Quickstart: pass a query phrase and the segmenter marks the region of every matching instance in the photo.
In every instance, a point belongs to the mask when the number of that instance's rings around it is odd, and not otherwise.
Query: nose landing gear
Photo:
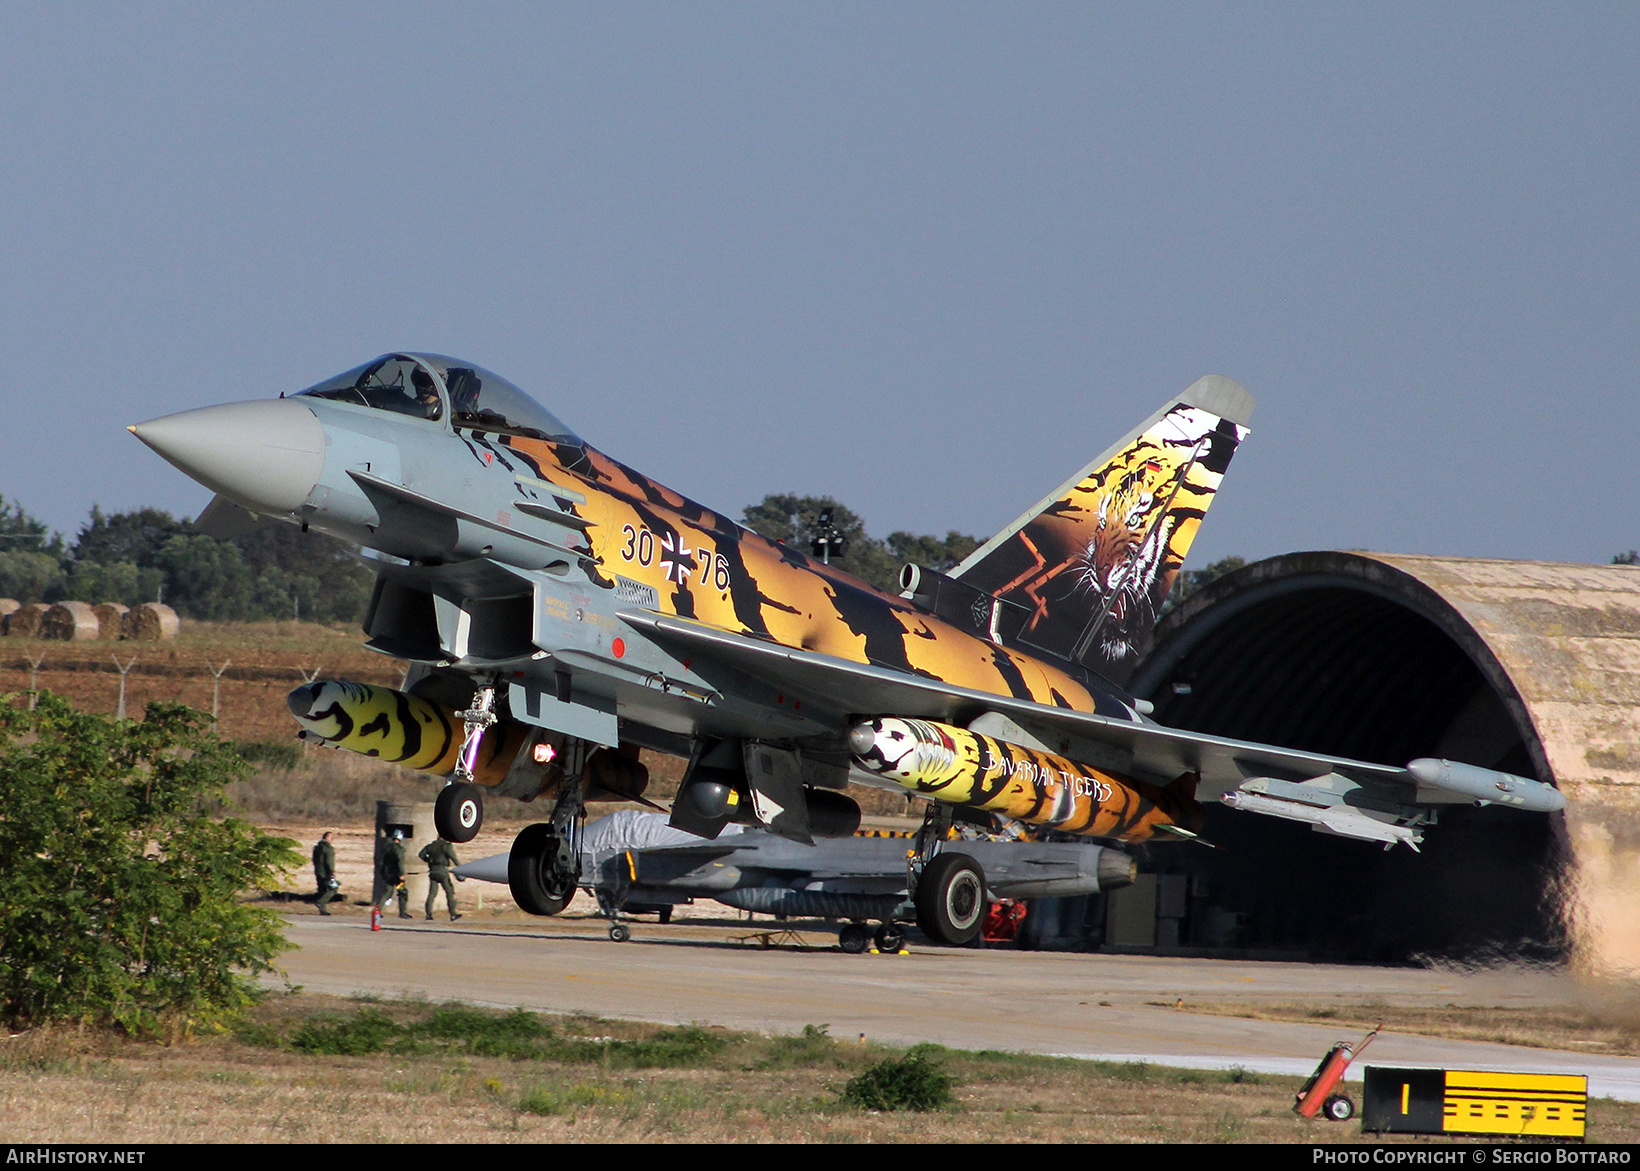
[[[479,687],[475,693],[471,708],[457,713],[465,725],[465,736],[452,779],[440,793],[435,803],[435,828],[441,838],[453,843],[466,843],[476,837],[482,827],[484,817],[482,790],[472,782],[479,749],[484,732],[497,721],[494,713],[495,687],[487,685]]]

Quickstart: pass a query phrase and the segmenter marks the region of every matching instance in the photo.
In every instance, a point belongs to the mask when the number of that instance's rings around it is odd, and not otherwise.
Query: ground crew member
[[[404,882],[406,864],[402,830],[395,830],[388,848],[383,853],[379,873],[383,884],[383,891],[376,905],[380,912],[391,898],[398,898],[399,918],[408,919],[412,917],[407,906],[408,892]]]
[[[430,921],[434,919],[433,910],[437,891],[440,887],[444,890],[451,921],[457,921],[461,916],[456,909],[456,901],[450,872],[459,862],[452,845],[440,837],[423,848],[417,856],[428,866],[429,883],[425,909],[426,919]]]
[[[331,832],[326,831],[313,849],[312,859],[318,892],[317,903],[319,914],[327,916],[331,914],[326,908],[328,903],[338,897],[339,884],[335,877],[335,852],[331,840]]]

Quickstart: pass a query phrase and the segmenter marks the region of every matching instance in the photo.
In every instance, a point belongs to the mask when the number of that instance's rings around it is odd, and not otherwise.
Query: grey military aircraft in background
[[[1453,761],[1369,762],[1161,727],[1122,686],[1147,646],[1158,611],[1245,432],[1253,398],[1234,381],[1203,377],[946,574],[907,565],[900,595],[882,592],[795,548],[756,535],[598,451],[512,383],[472,363],[432,354],[391,353],[288,397],[189,410],[132,427],[140,440],[218,494],[198,523],[218,535],[270,517],[365,548],[377,581],[364,625],[369,646],[414,664],[404,690],[324,679],[293,692],[288,703],[307,737],[449,777],[438,799],[440,833],[457,842],[476,834],[487,797],[548,801],[552,812],[515,841],[510,882],[519,905],[546,914],[569,898],[579,877],[585,801],[642,794],[641,748],[688,760],[671,824],[713,838],[729,823],[755,825],[796,842],[851,835],[860,818],[850,782],[929,798],[933,810],[974,809],[1053,830],[1116,841],[1189,840],[1200,826],[1204,799],[1370,843],[1418,845],[1444,804],[1494,802],[1541,812],[1561,807],[1561,794],[1540,782]],[[919,921],[935,939],[962,944],[980,930],[985,874],[977,859],[931,832],[913,863]]]
[[[905,837],[858,836],[801,844],[760,829],[729,826],[714,840],[671,827],[665,814],[621,810],[587,824],[582,844],[581,885],[595,894],[602,910],[612,918],[611,937],[624,942],[630,931],[618,920],[621,911],[662,912],[664,922],[672,906],[704,899],[782,919],[842,919],[839,942],[844,951],[861,952],[873,940],[882,951],[898,951],[905,935],[899,924],[915,916],[908,862],[916,844]],[[990,896],[1015,899],[1088,895],[1130,886],[1137,869],[1130,855],[1085,841],[1040,842],[973,839],[953,844],[983,868]],[[510,853],[464,863],[456,872],[463,877],[508,884]]]

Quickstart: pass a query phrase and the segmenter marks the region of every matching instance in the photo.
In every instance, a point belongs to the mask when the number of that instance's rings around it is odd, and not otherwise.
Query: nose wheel
[[[439,836],[449,842],[459,844],[471,841],[481,829],[484,815],[482,791],[478,785],[456,780],[441,790],[436,800],[434,813],[436,830]]]

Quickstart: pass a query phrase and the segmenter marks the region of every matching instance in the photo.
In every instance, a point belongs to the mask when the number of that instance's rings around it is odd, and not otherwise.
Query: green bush
[[[17,1028],[54,1020],[116,1024],[131,1031],[184,1030],[220,1019],[249,1003],[257,993],[253,981],[286,946],[278,913],[243,902],[243,893],[273,886],[285,869],[301,861],[292,842],[264,834],[240,820],[210,816],[226,784],[245,768],[231,747],[210,736],[210,718],[180,705],[152,703],[141,722],[78,712],[63,698],[41,692],[34,710],[0,699],[0,1019]]]
[[[356,1055],[386,1051],[404,1054],[442,1052],[511,1059],[601,1065],[613,1068],[691,1067],[705,1065],[728,1045],[727,1038],[693,1025],[661,1030],[644,1039],[596,1038],[559,1036],[550,1023],[522,1008],[499,1014],[458,1004],[444,1004],[402,1025],[380,1008],[362,1008],[352,1017],[321,1016],[304,1022],[288,1038],[277,1030],[240,1030],[247,1043],[292,1049],[309,1054]]]
[[[953,1104],[955,1079],[931,1060],[923,1047],[917,1046],[900,1059],[888,1059],[870,1067],[847,1083],[842,1093],[843,1101],[863,1109],[890,1112],[904,1110],[923,1112],[947,1108]]]
[[[664,1030],[646,1039],[626,1041],[611,1040],[600,1043],[605,1047],[604,1061],[607,1065],[631,1068],[681,1068],[702,1065],[714,1058],[728,1044],[724,1038],[697,1026],[690,1025]]]
[[[336,1055],[355,1056],[379,1052],[400,1036],[402,1031],[389,1015],[378,1009],[364,1009],[351,1018],[322,1017],[305,1022],[291,1038],[290,1047],[300,1052],[318,1055]]]
[[[416,1037],[445,1043],[458,1042],[469,1054],[525,1060],[541,1056],[543,1047],[555,1037],[552,1027],[535,1014],[521,1008],[502,1015],[497,1015],[451,1003],[435,1009],[431,1016],[409,1030]]]

